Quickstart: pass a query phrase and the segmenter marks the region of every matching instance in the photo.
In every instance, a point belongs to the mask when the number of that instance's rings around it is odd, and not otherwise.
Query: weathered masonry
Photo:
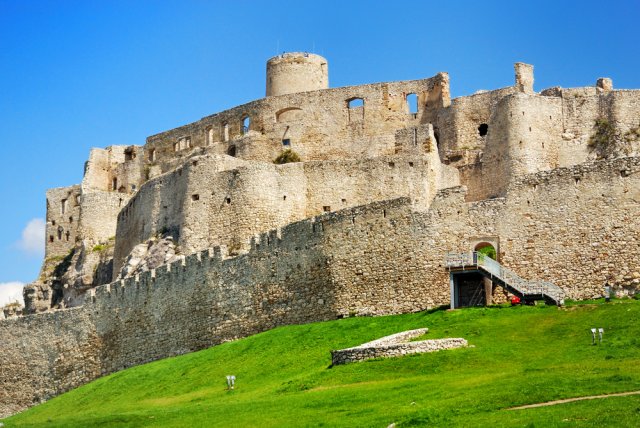
[[[0,320],[0,368],[0,416],[17,412],[98,377],[131,366],[200,349],[285,324],[303,323],[354,315],[376,315],[417,311],[442,305],[465,306],[503,300],[509,292],[531,299],[589,298],[601,295],[605,280],[620,294],[634,294],[640,285],[640,109],[640,90],[615,90],[607,78],[587,88],[533,90],[533,66],[516,63],[514,86],[451,99],[447,73],[417,80],[330,89],[327,60],[315,54],[289,53],[267,61],[266,97],[149,137],[144,145],[125,145],[91,150],[81,184],[47,191],[46,257],[39,278],[25,288],[25,316]],[[497,266],[483,259],[471,259],[474,270],[457,272],[453,288],[447,268],[456,269],[449,253],[463,257],[491,246]],[[273,160],[291,151],[300,161],[277,165]],[[537,293],[535,285],[549,282],[559,288]]]

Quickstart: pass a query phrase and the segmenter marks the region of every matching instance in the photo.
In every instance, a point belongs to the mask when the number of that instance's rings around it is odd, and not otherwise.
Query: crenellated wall
[[[185,253],[216,245],[225,245],[233,255],[247,250],[249,241],[256,234],[322,213],[402,196],[411,196],[416,206],[428,207],[438,189],[459,184],[456,169],[440,164],[438,155],[425,141],[413,155],[374,158],[370,159],[296,163],[281,165],[258,162],[248,163],[232,157],[208,155],[194,157],[176,170],[153,179],[146,183],[119,214],[114,261],[114,272],[118,272],[125,258],[134,246],[156,235],[171,235]],[[225,169],[233,162],[236,168]]]
[[[439,191],[428,210],[418,210],[408,198],[377,202],[307,219],[259,235],[252,242],[248,252],[231,258],[222,247],[195,252],[182,260],[135,277],[98,287],[83,307],[0,321],[0,336],[3,340],[0,367],[9,368],[0,372],[0,415],[11,414],[102,375],[130,366],[199,349],[282,325],[324,320],[353,315],[374,315],[417,311],[449,303],[449,282],[442,262],[447,252],[470,251],[479,239],[497,243],[500,261],[524,278],[552,281],[563,288],[570,299],[600,296],[606,279],[620,292],[637,290],[640,286],[640,221],[637,214],[640,202],[640,158],[626,158],[540,172],[512,181],[503,198],[466,203],[466,189],[462,186]]]

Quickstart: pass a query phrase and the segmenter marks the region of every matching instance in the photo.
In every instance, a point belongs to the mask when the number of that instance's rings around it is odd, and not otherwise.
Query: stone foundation
[[[428,328],[422,328],[403,332],[384,337],[355,347],[339,350],[331,351],[333,366],[347,363],[363,361],[375,358],[387,358],[419,353],[434,352],[442,350],[464,347],[468,346],[467,340],[460,338],[447,338],[409,342],[413,338],[418,337],[428,332]]]

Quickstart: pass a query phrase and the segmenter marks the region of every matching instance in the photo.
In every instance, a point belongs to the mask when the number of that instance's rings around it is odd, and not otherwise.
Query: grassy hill
[[[640,426],[640,396],[598,399],[525,410],[504,410],[513,406],[565,398],[636,390],[640,390],[640,301],[622,300],[607,304],[598,303],[553,307],[499,307],[427,312],[375,318],[355,318],[305,325],[284,327],[188,355],[172,358],[129,369],[103,378],[3,421],[7,428],[29,426],[61,427],[80,426],[258,426],[263,427],[314,426],[385,427],[393,422],[399,426]],[[388,334],[428,326],[430,338],[463,337],[471,343],[469,348],[390,359],[381,359],[330,368],[330,350],[353,346]],[[605,328],[604,344],[592,347],[590,330],[593,326]],[[226,391],[226,374],[237,375],[236,390]]]

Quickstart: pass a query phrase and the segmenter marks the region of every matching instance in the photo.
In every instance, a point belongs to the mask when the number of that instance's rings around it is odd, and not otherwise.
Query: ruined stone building
[[[640,156],[640,90],[614,90],[610,79],[598,79],[595,86],[567,89],[556,87],[534,92],[532,65],[516,63],[514,86],[451,99],[447,73],[425,79],[329,89],[327,60],[315,54],[287,53],[267,61],[266,97],[147,138],[146,144],[91,149],[81,184],[47,191],[46,258],[39,278],[25,288],[25,316],[0,320],[0,337],[5,347],[0,358],[0,415],[9,415],[107,373],[169,356],[185,353],[282,325],[354,316],[411,312],[452,303],[452,288],[445,261],[448,253],[465,253],[491,245],[500,264],[524,278],[535,278],[555,284],[567,299],[598,297],[606,280],[621,294],[635,292],[640,282]],[[477,276],[460,277],[467,289],[482,287],[481,304],[505,297],[499,283],[479,285]],[[284,153],[300,162],[274,163]]]

